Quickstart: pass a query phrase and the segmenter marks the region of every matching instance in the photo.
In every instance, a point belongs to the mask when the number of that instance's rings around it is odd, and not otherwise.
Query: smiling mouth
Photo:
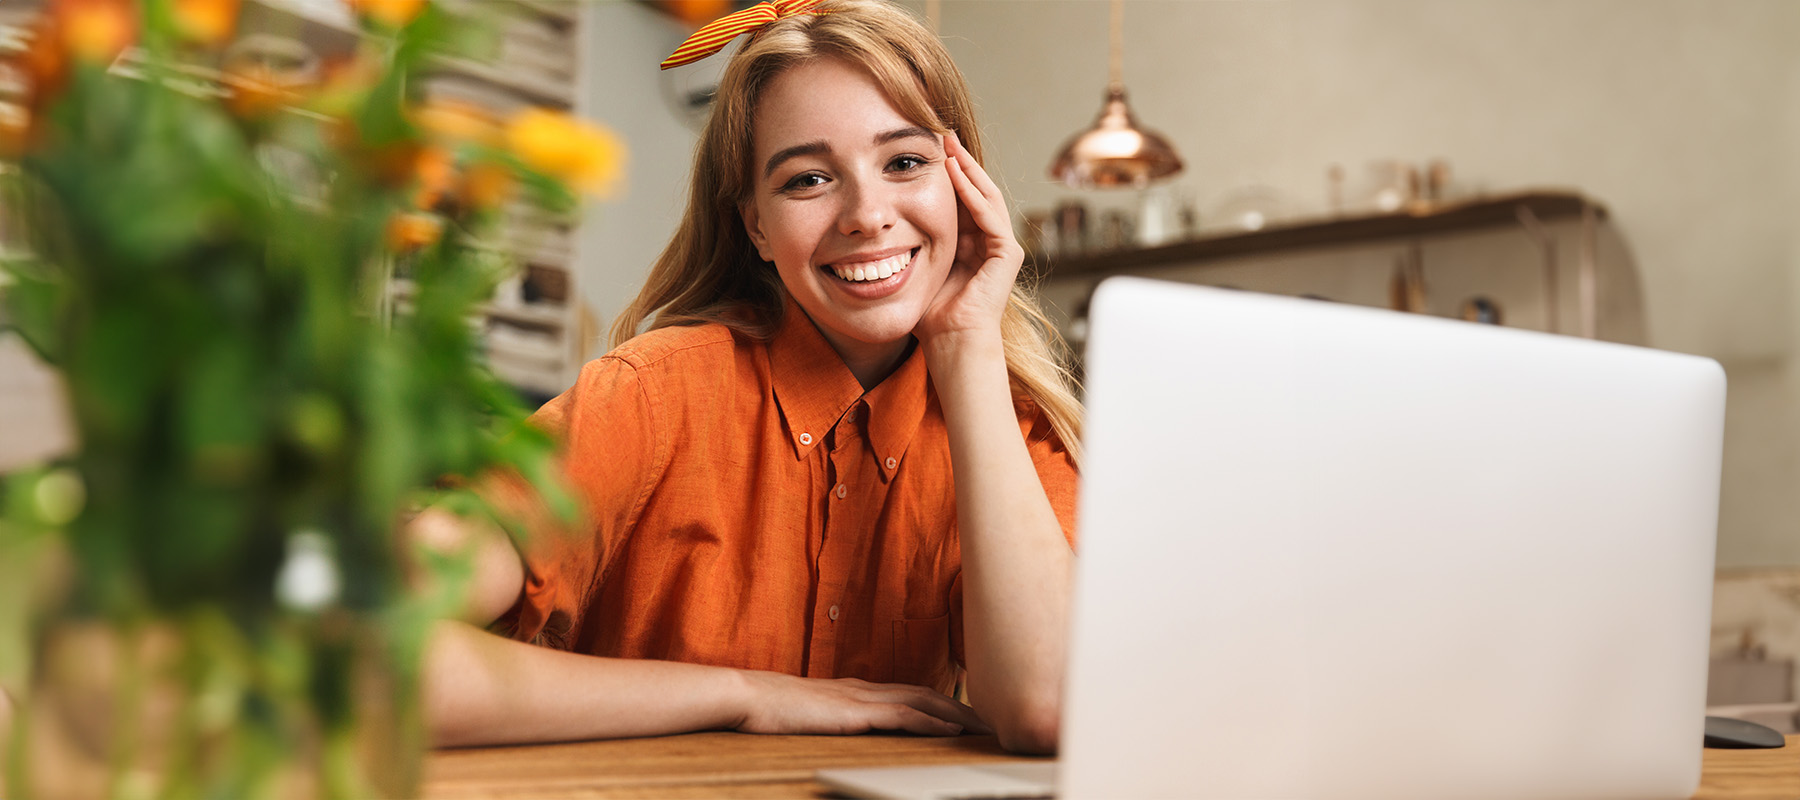
[[[905,270],[917,252],[918,248],[910,250],[881,260],[848,264],[823,265],[822,269],[847,282],[872,282],[886,279]]]

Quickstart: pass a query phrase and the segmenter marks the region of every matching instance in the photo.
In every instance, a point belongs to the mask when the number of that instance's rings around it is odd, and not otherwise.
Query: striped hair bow
[[[780,18],[797,14],[822,15],[830,11],[810,10],[821,0],[769,0],[718,19],[702,27],[685,40],[661,65],[662,70],[691,63],[705,58],[718,51],[740,34],[760,28]]]

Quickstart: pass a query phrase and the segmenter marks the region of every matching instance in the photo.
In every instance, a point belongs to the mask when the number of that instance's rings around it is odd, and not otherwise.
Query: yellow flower
[[[425,7],[427,0],[349,0],[349,4],[361,15],[389,28],[401,28],[413,20]]]
[[[182,35],[193,41],[209,47],[221,44],[234,34],[242,0],[174,0],[172,8],[174,20]]]
[[[499,146],[502,136],[502,124],[489,110],[475,104],[454,99],[431,101],[412,110],[410,116],[412,122],[431,137],[451,145],[469,142],[492,146]]]
[[[128,0],[53,0],[48,9],[49,17],[63,48],[79,60],[103,64],[110,63],[136,40],[138,20],[136,11]]]
[[[625,143],[608,129],[575,118],[567,114],[533,107],[520,113],[512,120],[507,133],[509,147],[527,166],[558,179],[582,191],[602,196],[609,195],[618,181],[626,154]]]

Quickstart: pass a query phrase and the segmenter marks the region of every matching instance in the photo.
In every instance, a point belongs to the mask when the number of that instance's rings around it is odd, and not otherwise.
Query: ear
[[[762,259],[769,262],[773,261],[768,249],[767,238],[761,230],[759,212],[754,202],[747,202],[739,205],[740,214],[747,234]]]

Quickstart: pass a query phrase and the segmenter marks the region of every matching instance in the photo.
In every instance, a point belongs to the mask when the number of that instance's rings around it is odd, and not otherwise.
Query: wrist
[[[986,361],[997,361],[1004,364],[1005,353],[1003,341],[998,326],[991,329],[968,329],[948,331],[920,337],[920,345],[929,365],[935,370],[944,365]]]
[[[757,683],[748,670],[728,668],[724,670],[724,706],[726,710],[725,719],[726,727],[731,730],[741,730],[749,720],[756,705]]]

